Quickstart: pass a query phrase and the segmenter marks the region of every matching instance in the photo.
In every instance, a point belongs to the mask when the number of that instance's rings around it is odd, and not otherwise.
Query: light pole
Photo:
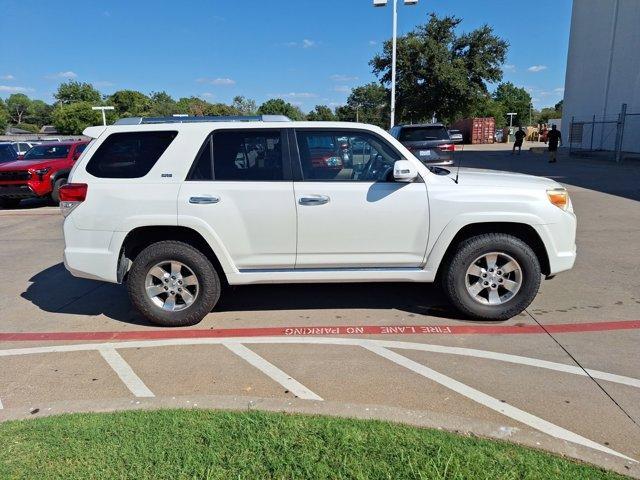
[[[96,107],[92,107],[92,110],[98,111],[99,109],[102,113],[103,123],[104,126],[108,125],[106,123],[106,116],[105,111],[108,110],[114,110],[114,107],[112,106],[100,106]]]
[[[395,99],[396,95],[396,71],[397,49],[397,6],[398,0],[393,0],[393,9],[392,48],[391,96],[390,109],[390,118],[391,128],[393,128],[395,124],[395,109],[396,103]],[[374,7],[383,7],[387,5],[388,0],[373,0]],[[404,5],[417,5],[418,0],[404,0]]]
[[[507,113],[508,116],[510,116],[510,128],[514,127],[513,126],[513,117],[518,115],[516,114],[518,113]]]

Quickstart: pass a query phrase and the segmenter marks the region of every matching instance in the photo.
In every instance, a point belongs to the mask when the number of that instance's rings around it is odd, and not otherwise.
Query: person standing
[[[514,143],[512,151],[512,156],[515,152],[516,148],[518,148],[518,155],[522,154],[521,153],[523,143],[525,136],[526,138],[526,134],[523,130],[521,125],[518,130],[515,134],[515,143]]]
[[[562,138],[561,133],[554,124],[549,132],[547,136],[548,140],[548,149],[550,157],[549,163],[557,163],[557,154],[558,146],[562,144]]]

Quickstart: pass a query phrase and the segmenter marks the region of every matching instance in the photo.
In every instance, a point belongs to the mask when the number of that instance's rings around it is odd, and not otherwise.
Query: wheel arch
[[[511,235],[521,240],[532,248],[540,264],[541,270],[544,275],[550,275],[550,262],[546,247],[542,239],[534,227],[526,223],[512,222],[493,222],[492,221],[467,224],[459,229],[450,242],[441,259],[437,268],[436,279],[439,279],[441,273],[443,268],[456,251],[460,243],[469,238],[479,235],[490,233],[499,233]]]
[[[125,279],[131,264],[140,253],[145,248],[157,242],[170,240],[183,242],[192,246],[200,251],[209,259],[219,275],[221,280],[224,284],[228,284],[225,272],[218,257],[210,245],[201,234],[192,228],[180,226],[145,226],[132,229],[126,236],[121,245],[118,266],[118,282],[120,283]]]

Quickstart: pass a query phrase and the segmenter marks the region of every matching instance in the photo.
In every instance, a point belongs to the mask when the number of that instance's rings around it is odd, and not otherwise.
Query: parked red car
[[[56,142],[33,146],[25,155],[12,162],[0,163],[0,206],[7,208],[17,207],[22,199],[50,197],[55,203],[59,203],[59,188],[66,183],[72,167],[89,142]]]

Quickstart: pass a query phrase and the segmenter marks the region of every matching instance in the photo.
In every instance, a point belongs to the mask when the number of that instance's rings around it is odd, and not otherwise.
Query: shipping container
[[[450,128],[460,130],[462,133],[464,143],[471,144],[492,144],[495,140],[495,120],[493,117],[479,118],[470,118],[462,119],[454,123]]]

